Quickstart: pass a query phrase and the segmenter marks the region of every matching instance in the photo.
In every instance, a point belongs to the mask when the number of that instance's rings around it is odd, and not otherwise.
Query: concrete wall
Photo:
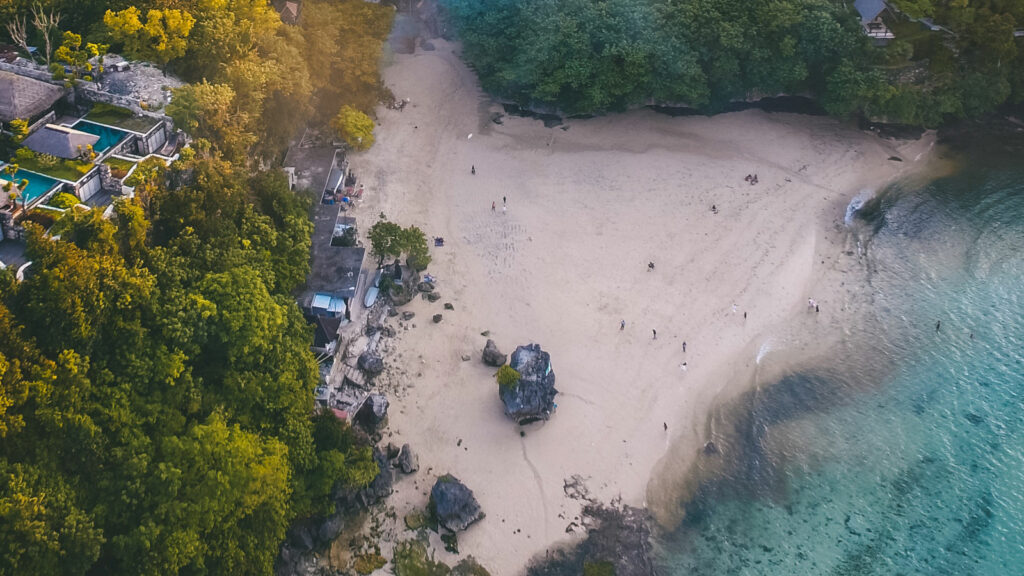
[[[95,169],[89,173],[85,179],[77,183],[75,193],[78,198],[84,202],[101,190],[102,186],[102,181],[99,169]]]

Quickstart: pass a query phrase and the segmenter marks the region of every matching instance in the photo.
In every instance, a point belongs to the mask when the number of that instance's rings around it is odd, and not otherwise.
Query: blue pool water
[[[94,150],[98,153],[104,152],[125,138],[129,133],[119,129],[98,124],[84,120],[80,120],[72,126],[74,129],[99,136],[99,139],[94,146]]]
[[[16,183],[23,179],[27,179],[29,183],[23,192],[23,197],[18,199],[19,207],[23,202],[30,204],[37,198],[45,194],[54,188],[60,182],[52,178],[37,173],[19,169],[12,177],[8,174],[0,175],[3,179],[12,181]]]
[[[684,503],[687,514],[681,526],[658,541],[662,575],[1024,575],[1024,208],[1024,171],[1018,163],[1001,166],[972,167],[919,189],[895,187],[865,206],[852,225],[865,252],[863,278],[866,290],[844,342],[824,366],[799,366],[775,385],[747,397],[736,424],[739,449],[722,477],[704,483],[695,497]]]

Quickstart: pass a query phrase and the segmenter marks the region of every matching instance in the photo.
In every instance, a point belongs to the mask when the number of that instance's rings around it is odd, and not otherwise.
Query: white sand
[[[500,126],[489,121],[490,104],[449,44],[435,40],[436,51],[401,57],[386,70],[386,81],[398,97],[412,99],[403,112],[381,109],[377,143],[371,151],[350,158],[368,192],[357,212],[363,233],[379,214],[447,240],[429,267],[444,298],[432,305],[418,298],[405,309],[416,311],[415,327],[401,332],[389,362],[391,377],[414,387],[392,399],[390,423],[394,443],[409,442],[420,455],[421,472],[400,481],[392,501],[399,517],[426,504],[429,487],[437,476],[450,471],[472,488],[488,517],[460,535],[461,553],[474,555],[496,575],[517,574],[532,556],[563,540],[580,504],[563,495],[563,480],[580,473],[596,498],[643,506],[651,473],[670,445],[687,447],[682,454],[695,454],[703,439],[709,408],[736,393],[770,329],[805,311],[807,298],[815,295],[826,313],[833,303],[827,294],[810,294],[822,262],[837,253],[844,207],[860,189],[878,185],[915,166],[914,157],[929,147],[926,139],[901,152],[888,143],[827,118],[750,111],[712,117],[673,118],[646,111],[568,122],[569,130],[544,128],[538,120],[506,117]],[[559,390],[557,413],[548,422],[521,429],[503,415],[491,369],[479,361],[487,329],[504,353],[534,341],[550,352]],[[760,183],[753,187],[743,180],[748,173],[757,173]],[[445,315],[440,325],[429,320],[438,311]],[[886,160],[895,153],[906,158],[902,163]],[[508,213],[502,213],[502,196],[508,196]],[[438,549],[438,558],[456,559]]]

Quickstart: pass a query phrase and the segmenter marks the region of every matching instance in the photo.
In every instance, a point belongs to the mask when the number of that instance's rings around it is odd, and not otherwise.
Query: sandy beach
[[[397,97],[410,99],[403,111],[380,109],[376,145],[349,158],[368,193],[356,210],[364,234],[380,212],[403,226],[417,225],[430,236],[445,237],[445,246],[432,249],[431,273],[443,298],[435,304],[417,298],[405,308],[416,313],[415,326],[399,332],[385,375],[397,389],[390,412],[391,443],[410,443],[419,455],[421,471],[399,481],[391,501],[399,518],[424,505],[435,477],[451,472],[473,490],[488,516],[458,536],[462,554],[472,554],[495,575],[519,574],[530,558],[574,536],[565,530],[579,513],[579,502],[564,495],[564,480],[579,474],[596,499],[651,507],[661,522],[672,523],[679,487],[651,486],[652,471],[671,452],[673,469],[684,471],[706,440],[709,410],[744,390],[758,353],[778,328],[797,319],[826,326],[838,320],[843,300],[833,284],[819,282],[846,250],[841,221],[852,197],[917,169],[931,146],[931,137],[905,144],[886,141],[830,118],[749,111],[710,117],[671,117],[643,110],[546,127],[538,120],[505,116],[501,125],[490,120],[499,107],[480,91],[474,75],[458,59],[457,46],[435,39],[436,50],[398,56],[385,72],[385,81]],[[559,390],[557,411],[550,420],[521,429],[503,415],[492,370],[479,361],[486,330],[505,353],[534,341],[550,352]],[[808,297],[817,299],[821,313],[807,312]],[[758,174],[757,186],[744,181],[747,174]],[[445,315],[440,325],[429,321],[435,312]],[[455,559],[436,545],[438,559]]]

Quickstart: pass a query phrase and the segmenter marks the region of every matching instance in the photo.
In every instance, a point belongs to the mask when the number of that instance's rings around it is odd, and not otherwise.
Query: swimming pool
[[[128,136],[128,132],[115,128],[91,122],[84,120],[80,120],[71,127],[80,131],[99,136],[99,139],[93,147],[94,151],[98,153],[102,153],[118,143]]]
[[[24,179],[29,181],[27,186],[23,191],[23,195],[17,199],[18,205],[29,204],[47,193],[60,183],[58,180],[33,172],[20,169],[14,173],[13,178],[8,174],[4,173],[0,173],[0,178],[17,183]]]

